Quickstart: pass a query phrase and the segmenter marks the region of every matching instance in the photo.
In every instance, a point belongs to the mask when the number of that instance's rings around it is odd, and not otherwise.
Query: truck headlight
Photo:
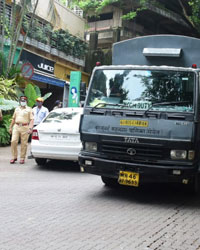
[[[95,142],[85,142],[85,149],[86,151],[95,152],[97,151],[97,143]]]
[[[189,150],[188,153],[188,160],[193,160],[195,157],[195,151],[193,150]]]
[[[185,150],[171,150],[170,153],[171,159],[178,160],[182,160],[187,158],[187,151]]]

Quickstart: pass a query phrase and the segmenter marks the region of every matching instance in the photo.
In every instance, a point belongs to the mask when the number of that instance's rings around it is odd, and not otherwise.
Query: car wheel
[[[46,163],[47,159],[43,158],[35,158],[35,162],[40,166],[44,166]]]
[[[110,187],[114,187],[118,185],[118,183],[117,179],[107,177],[103,176],[101,176],[102,181],[105,185]]]

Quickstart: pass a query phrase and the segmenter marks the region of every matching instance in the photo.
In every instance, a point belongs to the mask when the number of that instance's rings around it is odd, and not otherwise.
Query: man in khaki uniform
[[[19,103],[21,105],[15,109],[10,127],[9,132],[12,133],[11,146],[12,158],[10,161],[11,164],[15,163],[16,160],[17,162],[17,156],[18,154],[17,147],[19,139],[20,137],[21,143],[21,144],[20,164],[24,164],[25,159],[27,150],[29,136],[32,132],[33,125],[34,119],[32,108],[28,107],[27,104],[27,97],[21,95]]]

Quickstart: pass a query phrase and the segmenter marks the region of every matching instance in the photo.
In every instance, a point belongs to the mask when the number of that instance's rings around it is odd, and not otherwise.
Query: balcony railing
[[[109,19],[111,20],[107,20],[92,22],[88,23],[89,27],[88,31],[100,31],[109,30],[113,28],[113,23],[114,25],[113,19]]]
[[[51,54],[59,57],[65,60],[73,63],[83,67],[85,66],[85,60],[83,59],[76,58],[72,56],[68,55],[67,55],[63,52],[58,50],[58,49],[51,47],[51,46],[38,41],[32,38],[27,37],[26,40],[26,44],[30,45],[39,49],[43,51],[47,52]],[[21,34],[18,40],[22,42],[23,41],[23,37]]]

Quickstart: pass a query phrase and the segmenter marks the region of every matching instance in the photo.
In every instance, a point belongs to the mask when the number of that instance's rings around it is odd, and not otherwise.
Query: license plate
[[[118,183],[122,185],[125,185],[138,187],[139,185],[139,173],[132,172],[126,171],[120,171],[119,174]]]
[[[68,139],[68,136],[66,135],[55,135],[57,134],[49,136],[52,138],[50,139],[63,140]]]

